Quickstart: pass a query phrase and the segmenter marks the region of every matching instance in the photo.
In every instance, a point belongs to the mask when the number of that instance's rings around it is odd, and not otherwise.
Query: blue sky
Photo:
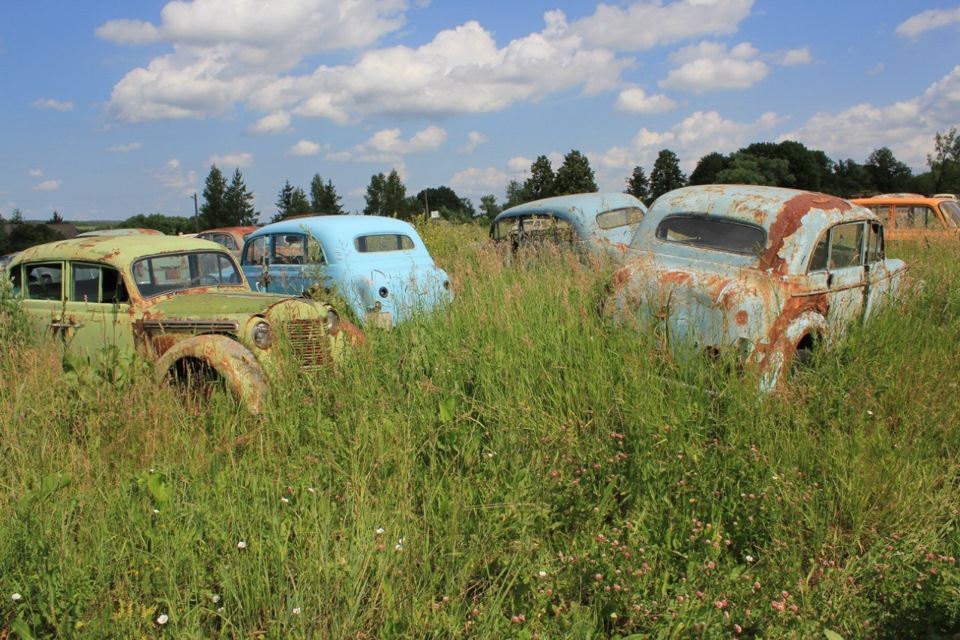
[[[140,213],[189,215],[213,163],[229,176],[238,166],[264,217],[274,215],[276,196],[287,180],[307,190],[314,173],[333,181],[347,211],[360,211],[371,175],[397,168],[411,196],[426,187],[449,186],[478,205],[481,195],[492,194],[501,202],[509,179],[525,180],[532,159],[547,154],[556,169],[571,149],[588,156],[602,190],[622,191],[635,165],[649,173],[659,149],[673,149],[687,174],[710,151],[729,153],[752,142],[794,139],[833,158],[864,162],[872,150],[885,146],[915,170],[923,172],[934,134],[960,124],[960,6],[957,2],[849,0],[644,0],[604,3],[564,0],[349,0],[136,0],[5,1],[0,8],[0,142],[0,214],[7,217],[18,207],[27,219],[48,219],[55,209],[68,220],[121,219]]]

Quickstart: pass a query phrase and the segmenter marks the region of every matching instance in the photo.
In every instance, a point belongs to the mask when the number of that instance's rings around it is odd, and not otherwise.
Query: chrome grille
[[[285,334],[290,344],[293,354],[301,368],[315,368],[330,362],[330,342],[325,327],[326,323],[324,319],[301,319],[299,320],[292,320],[285,324]]]

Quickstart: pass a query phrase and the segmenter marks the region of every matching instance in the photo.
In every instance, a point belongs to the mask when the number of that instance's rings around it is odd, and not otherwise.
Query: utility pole
[[[195,216],[196,232],[199,233],[200,231],[199,219],[198,204],[197,194],[195,192],[192,197],[195,207]]]

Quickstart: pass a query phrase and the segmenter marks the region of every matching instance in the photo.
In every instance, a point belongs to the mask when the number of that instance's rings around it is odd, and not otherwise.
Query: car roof
[[[142,228],[114,228],[112,229],[105,229],[90,231],[79,233],[76,237],[111,236],[149,235],[165,235],[161,231],[152,229]]]
[[[851,199],[851,202],[864,206],[872,204],[877,205],[918,204],[936,205],[945,201],[957,201],[953,197],[928,197],[920,195],[904,194],[888,194],[864,198],[857,198]]]
[[[345,234],[356,234],[377,232],[417,234],[414,227],[407,222],[393,218],[382,216],[354,215],[321,215],[296,217],[269,224],[254,232],[256,236],[272,233],[288,233],[301,232],[305,227],[318,234],[327,233],[336,234],[341,237]]]
[[[218,244],[207,240],[175,236],[145,235],[107,236],[93,236],[53,242],[35,246],[24,250],[15,258],[16,263],[66,259],[82,261],[86,260],[108,263],[123,267],[138,258],[154,254],[201,250],[216,251],[232,256],[225,248]]]
[[[248,225],[246,226],[238,226],[222,227],[203,230],[198,234],[217,233],[237,233],[244,234],[251,233],[261,228],[255,225]]]
[[[596,214],[606,211],[631,207],[646,208],[640,200],[630,194],[615,192],[595,192],[557,196],[524,203],[505,210],[496,216],[495,222],[507,218],[532,215],[538,213],[547,213],[583,227],[592,224]]]
[[[685,187],[664,194],[653,203],[637,231],[632,247],[644,249],[661,243],[654,240],[656,228],[663,219],[669,216],[684,213],[715,216],[760,226],[767,232],[767,244],[760,256],[760,266],[782,272],[795,272],[825,229],[839,223],[863,220],[879,222],[878,217],[870,210],[833,195],[770,186],[713,184]]]

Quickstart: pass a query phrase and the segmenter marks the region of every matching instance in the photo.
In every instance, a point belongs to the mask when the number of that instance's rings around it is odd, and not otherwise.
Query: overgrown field
[[[424,229],[425,240],[454,281],[457,299],[448,312],[386,332],[370,332],[366,349],[339,371],[276,391],[265,417],[242,415],[223,397],[202,413],[184,410],[171,390],[158,390],[135,361],[95,364],[65,372],[55,343],[33,344],[17,332],[16,315],[0,315],[0,637],[181,638],[590,638],[594,637],[713,638],[949,638],[960,629],[960,397],[960,247],[950,244],[892,247],[912,264],[909,295],[800,374],[785,393],[760,399],[753,381],[705,363],[666,366],[647,337],[611,326],[595,313],[611,264],[586,265],[558,253],[513,260],[484,246],[479,229],[441,226]]]

